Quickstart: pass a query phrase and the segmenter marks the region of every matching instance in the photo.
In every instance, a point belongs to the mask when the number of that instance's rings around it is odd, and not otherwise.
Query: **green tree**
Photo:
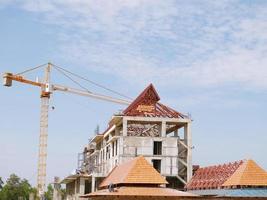
[[[32,188],[31,191],[32,194],[33,192],[34,198],[36,200],[40,200],[40,198],[38,196],[38,192],[36,188]],[[1,200],[1,199],[0,198],[0,200]]]
[[[25,200],[29,199],[29,195],[33,190],[33,189],[26,179],[20,179],[17,175],[13,174],[12,173],[8,179],[7,178],[6,184],[5,184],[0,192],[0,200],[18,200],[19,198]]]
[[[45,196],[44,194],[46,200],[52,200],[53,198],[53,188],[51,184],[50,183],[47,187],[47,191],[45,192]]]
[[[2,177],[0,177],[0,200],[2,200],[3,199],[1,190],[2,190],[4,182],[2,181]]]
[[[0,191],[3,187],[4,182],[3,181],[1,176],[0,179]]]
[[[67,194],[66,189],[60,189],[60,191],[62,199],[66,199]]]

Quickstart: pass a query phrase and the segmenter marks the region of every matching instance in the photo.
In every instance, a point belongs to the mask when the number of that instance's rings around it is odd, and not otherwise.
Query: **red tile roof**
[[[231,177],[234,173],[244,161],[237,161],[237,162],[220,165],[213,166],[201,168],[198,169],[192,178],[185,187],[188,190],[209,189],[216,189],[222,187],[222,186],[226,180]]]
[[[87,198],[91,197],[95,197],[100,196],[98,197],[117,196],[144,196],[148,197],[149,196],[153,197],[157,197],[161,196],[165,198],[168,197],[176,197],[181,196],[179,197],[192,196],[199,196],[197,195],[186,192],[179,191],[174,189],[157,187],[117,187],[119,188],[115,188],[114,192],[111,192],[107,189],[100,190],[92,193],[81,196],[82,197]]]
[[[159,102],[160,98],[153,85],[151,84],[130,104],[122,113],[126,116],[133,116],[154,117],[158,117],[179,118],[187,118],[187,116],[174,110],[171,108],[160,103]]]
[[[168,183],[163,176],[160,175],[153,167],[143,156],[139,156],[139,157],[121,164],[121,165],[115,167],[103,181],[100,185],[99,187],[101,188],[106,187],[110,184],[131,185],[145,184],[154,185],[166,184]]]
[[[267,187],[267,172],[256,164],[253,160],[243,160],[232,163],[220,165],[201,168],[198,169],[195,174],[189,182],[185,187],[188,190],[211,189],[218,189],[228,187],[233,188],[241,186],[244,187],[251,186],[255,187],[262,186]]]

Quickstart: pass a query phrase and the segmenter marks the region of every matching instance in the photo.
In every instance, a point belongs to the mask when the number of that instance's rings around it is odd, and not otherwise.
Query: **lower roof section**
[[[173,189],[168,188],[154,187],[118,187],[113,189],[115,190],[112,192],[111,192],[107,189],[100,190],[86,195],[80,196],[85,198],[101,196],[103,197],[112,196],[133,196],[160,197],[158,196],[167,197],[193,197],[198,196],[198,195],[187,192],[184,192]]]

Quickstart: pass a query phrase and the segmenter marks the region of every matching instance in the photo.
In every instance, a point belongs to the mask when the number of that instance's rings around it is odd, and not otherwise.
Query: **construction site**
[[[72,174],[68,174],[64,177],[55,178],[53,200],[62,200],[58,188],[66,186],[67,200],[97,199],[200,199],[208,199],[219,198],[224,199],[239,198],[258,198],[267,199],[267,172],[251,160],[243,160],[221,165],[202,168],[192,163],[192,151],[193,147],[191,126],[193,122],[190,115],[182,113],[160,102],[161,98],[153,84],[149,84],[139,95],[132,100],[116,98],[92,92],[85,89],[77,89],[62,85],[51,83],[50,76],[52,69],[56,69],[71,79],[71,75],[81,78],[84,78],[52,63],[48,63],[25,71],[18,74],[4,73],[4,86],[11,87],[14,81],[39,87],[41,92],[41,108],[37,186],[39,198],[44,199],[43,195],[46,187],[47,149],[49,100],[52,93],[59,91],[124,105],[125,109],[115,114],[110,113],[110,121],[106,122],[108,127],[104,132],[94,133],[88,143],[78,155],[76,172]],[[23,74],[39,68],[45,68],[43,82],[27,79]]]

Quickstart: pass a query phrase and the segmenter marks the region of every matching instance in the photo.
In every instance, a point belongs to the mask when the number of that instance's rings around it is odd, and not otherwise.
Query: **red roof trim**
[[[173,109],[158,102],[160,98],[153,85],[151,84],[150,84],[123,112],[124,116],[135,116],[154,117],[158,117],[179,118],[187,118],[187,116],[178,112]],[[148,106],[148,111],[138,109],[142,106]]]
[[[151,90],[151,92],[153,92],[156,98],[155,97],[156,102],[160,100],[160,98],[152,83],[151,83],[134,101],[122,112],[125,113],[126,113],[130,111],[131,110],[141,102],[139,101],[142,101],[147,93],[149,92],[147,91]]]

